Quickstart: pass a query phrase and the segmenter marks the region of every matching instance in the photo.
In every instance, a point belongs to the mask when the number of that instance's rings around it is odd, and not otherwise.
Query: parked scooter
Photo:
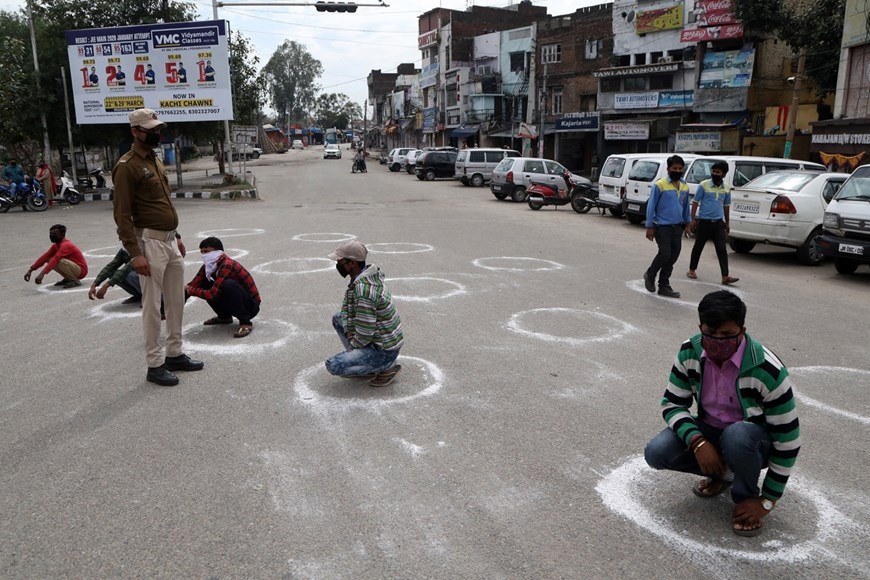
[[[561,175],[567,187],[563,189],[556,184],[545,183],[532,180],[532,184],[527,191],[527,203],[532,210],[539,210],[545,205],[552,205],[556,207],[563,205],[572,204],[572,208],[581,213],[573,203],[573,199],[579,196],[581,191],[592,187],[591,181],[579,175],[575,175],[567,170]]]
[[[67,202],[71,205],[77,205],[83,199],[83,195],[75,189],[72,179],[66,171],[63,172],[58,182],[54,200],[55,202],[63,201]]]
[[[94,168],[88,175],[88,177],[84,178],[79,177],[77,180],[77,185],[85,189],[92,189],[96,188],[100,189],[105,187],[106,183],[104,170],[101,168]]]
[[[5,185],[0,185],[0,213],[8,212],[13,206],[20,206],[26,211],[28,210],[38,212],[45,211],[48,207],[48,199],[40,189],[39,182],[28,175],[29,176],[25,176],[25,181],[18,185],[13,196],[11,188]]]

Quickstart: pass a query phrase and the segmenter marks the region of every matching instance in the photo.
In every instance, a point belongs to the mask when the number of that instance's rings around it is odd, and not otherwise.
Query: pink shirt
[[[745,336],[735,353],[719,367],[703,351],[700,357],[705,360],[701,392],[701,405],[705,414],[701,419],[708,424],[718,429],[722,429],[734,423],[743,421],[744,417],[737,390],[737,381],[746,346]]]

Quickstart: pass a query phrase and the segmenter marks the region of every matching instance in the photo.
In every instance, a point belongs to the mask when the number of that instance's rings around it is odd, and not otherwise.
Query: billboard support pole
[[[69,99],[67,91],[67,84],[65,67],[61,67],[61,71],[64,97],[65,111],[70,158],[72,166],[72,176],[74,181],[76,179],[77,171],[71,125],[69,102]],[[61,169],[64,167],[61,159]],[[49,164],[49,159],[45,161]]]
[[[41,97],[42,91],[40,79],[40,72],[37,53],[36,39],[31,7],[33,3],[29,0],[27,1],[27,12],[30,36],[33,56],[34,70],[36,74],[36,83],[37,97],[41,102]],[[47,121],[44,108],[40,106],[40,117],[43,130],[43,145],[44,149],[43,156],[47,164],[51,165],[51,151],[49,138]]]
[[[229,146],[229,154],[226,155],[226,159],[229,169],[229,173],[232,173],[232,145],[230,133],[229,120],[224,120],[224,143],[225,141],[224,154]],[[214,20],[218,20],[218,4],[217,0],[212,0],[213,12],[213,16]],[[227,31],[228,37],[228,45],[229,43],[229,30]]]

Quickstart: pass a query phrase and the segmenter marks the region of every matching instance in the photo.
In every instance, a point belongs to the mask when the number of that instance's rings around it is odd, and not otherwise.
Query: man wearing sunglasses
[[[177,230],[178,216],[170,198],[171,191],[163,164],[153,151],[161,142],[160,130],[166,126],[152,109],[138,109],[129,114],[133,142],[131,148],[119,161],[113,170],[114,196],[114,217],[119,238],[131,257],[132,268],[139,274],[142,293],[143,321],[147,367],[146,380],[161,386],[175,386],[179,381],[174,371],[197,371],[203,368],[203,363],[192,359],[182,352],[182,317],[185,298],[184,283],[184,258],[186,249]],[[165,308],[166,328],[165,357],[159,341],[161,330],[161,294]]]
[[[746,307],[740,298],[726,289],[705,295],[698,307],[701,333],[683,343],[671,371],[669,383],[661,402],[663,417],[668,426],[647,444],[644,457],[651,467],[706,476],[695,483],[692,491],[698,498],[711,499],[730,489],[734,507],[731,524],[732,531],[739,536],[757,536],[762,532],[763,520],[782,496],[800,448],[800,432],[794,394],[787,369],[772,352],[746,334],[744,326]],[[763,468],[768,468],[761,487],[757,485]],[[690,412],[694,401],[696,413]]]

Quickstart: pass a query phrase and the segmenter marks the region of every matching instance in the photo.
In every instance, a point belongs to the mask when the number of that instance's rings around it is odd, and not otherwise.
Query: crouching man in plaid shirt
[[[233,336],[238,339],[248,336],[253,330],[252,320],[259,312],[261,300],[256,284],[248,271],[237,262],[226,255],[221,240],[215,237],[208,237],[201,241],[200,248],[204,264],[187,287],[188,295],[205,299],[217,315],[205,321],[204,325],[232,324],[234,317],[239,319],[240,326]]]

